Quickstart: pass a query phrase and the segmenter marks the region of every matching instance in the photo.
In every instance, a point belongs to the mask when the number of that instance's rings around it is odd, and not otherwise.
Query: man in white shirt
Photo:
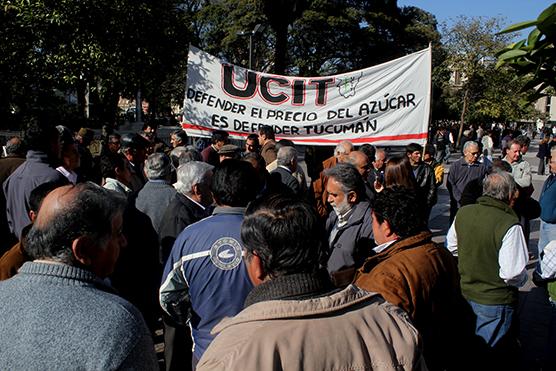
[[[490,361],[499,367],[501,362],[512,362],[511,357],[494,357],[502,349],[510,351],[515,339],[512,322],[518,301],[518,290],[527,280],[527,272],[528,252],[521,225],[511,206],[515,200],[517,186],[511,175],[504,172],[494,172],[486,177],[483,188],[483,196],[478,199],[477,204],[467,205],[459,210],[447,236],[446,244],[448,249],[459,258],[458,266],[462,293],[467,300],[476,315],[475,334],[484,339],[491,356]]]

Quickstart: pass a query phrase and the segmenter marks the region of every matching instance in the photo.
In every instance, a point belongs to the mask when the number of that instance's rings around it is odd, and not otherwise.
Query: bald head
[[[35,224],[36,228],[45,229],[51,224],[53,219],[61,216],[67,207],[73,203],[77,196],[77,187],[71,185],[67,185],[53,190],[45,197],[41,205],[42,210],[38,215]]]
[[[119,219],[121,225],[121,216],[126,204],[126,198],[116,192],[105,189],[91,182],[70,186],[65,186],[55,189],[46,196],[41,205],[37,218],[26,239],[25,250],[33,259],[51,260],[69,265],[88,268],[97,262],[97,256],[102,255],[105,248],[113,233],[115,219]],[[98,266],[93,266],[90,270],[96,273],[110,271],[110,269],[97,270]],[[76,254],[76,246],[83,247]]]

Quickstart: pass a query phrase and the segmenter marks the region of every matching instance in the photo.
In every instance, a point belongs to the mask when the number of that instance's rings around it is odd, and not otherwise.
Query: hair
[[[361,176],[356,168],[352,164],[346,163],[340,163],[335,166],[331,168],[325,170],[325,174],[328,178],[332,178],[340,184],[342,191],[346,194],[353,191],[360,197],[365,194],[365,187],[364,182]]]
[[[375,157],[377,150],[375,147],[370,144],[366,143],[362,145],[361,145],[358,150],[364,153],[367,157],[370,163],[375,161]]]
[[[427,144],[425,147],[425,153],[428,154],[433,157],[435,156],[436,151],[435,147],[431,144]]]
[[[467,141],[463,146],[463,150],[464,152],[468,150],[470,147],[475,146],[480,149],[479,144],[477,142],[473,141]]]
[[[411,143],[406,146],[406,154],[409,154],[417,151],[421,152],[423,151],[423,147],[420,144],[416,143]]]
[[[334,156],[345,155],[346,155],[353,150],[353,144],[346,140],[338,143],[334,150]]]
[[[258,133],[264,135],[265,135],[266,139],[273,140],[275,139],[275,133],[273,127],[268,125],[263,125],[259,127]]]
[[[29,198],[29,207],[30,211],[38,212],[43,201],[46,196],[53,190],[63,185],[62,183],[58,182],[48,182],[39,185],[31,191]]]
[[[60,145],[65,146],[69,144],[74,144],[75,142],[72,132],[66,127],[62,125],[55,126],[58,131],[60,139]]]
[[[247,135],[246,141],[249,140],[254,140],[258,145],[258,135],[254,133]]]
[[[179,146],[175,148],[170,152],[170,157],[173,165],[176,170],[179,166],[191,161],[202,161],[202,157],[200,152],[192,145],[186,146]]]
[[[511,173],[512,171],[511,165],[507,162],[501,159],[496,158],[492,160],[492,164],[491,171],[496,171],[497,169],[501,171],[505,171]]]
[[[413,171],[409,160],[407,156],[396,156],[388,160],[385,167],[384,179],[385,187],[400,187],[408,189],[417,189],[417,185],[415,179],[413,175]]]
[[[488,196],[501,201],[509,202],[510,198],[516,193],[517,187],[515,181],[510,173],[503,171],[495,170],[486,176],[483,182],[483,196]]]
[[[170,134],[176,136],[180,141],[183,144],[181,145],[185,145],[188,139],[188,136],[184,129],[179,129],[174,131]]]
[[[140,130],[144,131],[149,127],[154,130],[157,130],[158,126],[158,124],[154,121],[147,121],[142,125],[142,129]]]
[[[266,170],[266,163],[264,159],[259,153],[252,152],[250,153],[246,153],[241,160],[250,163],[253,167],[253,163],[256,163],[258,171]]]
[[[32,118],[27,125],[24,132],[24,140],[29,150],[35,150],[49,153],[51,150],[51,145],[54,140],[57,140],[59,133],[53,124],[47,119],[42,120],[39,118]]]
[[[5,146],[6,155],[10,156],[15,155],[25,155],[26,151],[26,146],[24,142],[17,136],[12,136],[7,142]]]
[[[116,175],[115,168],[123,169],[126,164],[126,158],[121,154],[107,153],[101,156],[100,165],[101,173],[102,177],[107,178],[111,178],[115,179]]]
[[[415,192],[407,192],[407,189],[400,187],[394,187],[390,188],[386,188],[381,192],[376,195],[373,207],[374,215],[380,225],[386,220],[389,224],[392,231],[400,238],[405,238],[416,234],[427,229],[427,225],[426,221],[423,217],[421,208],[417,207],[419,200]]]
[[[258,177],[256,171],[251,164],[240,160],[230,159],[226,159],[219,164],[214,170],[211,188],[213,197],[218,205],[222,205],[234,207],[244,207],[255,198],[260,188]]]
[[[222,130],[214,130],[212,133],[211,141],[213,145],[220,141],[227,142],[229,137],[229,135],[226,131]]]
[[[150,180],[165,179],[169,175],[170,175],[173,169],[172,164],[170,158],[166,154],[162,153],[152,153],[146,160],[144,166],[145,173],[148,179]]]
[[[277,165],[288,166],[297,158],[297,151],[294,147],[284,146],[279,149],[277,153]]]
[[[47,225],[39,227],[35,223],[27,235],[24,245],[26,253],[33,259],[39,259],[46,258],[70,265],[76,265],[72,250],[72,242],[79,237],[88,237],[99,246],[104,246],[112,233],[112,219],[119,213],[123,213],[126,203],[126,198],[116,192],[105,189],[91,182],[85,182],[69,188],[77,191],[74,199],[49,218]]]
[[[276,151],[283,147],[295,147],[295,144],[290,140],[286,139],[282,139],[276,143],[275,147]]]
[[[527,148],[530,144],[531,140],[528,136],[524,135],[520,135],[516,137],[513,142],[519,143],[521,147],[527,146]]]
[[[117,133],[113,133],[108,135],[108,143],[111,143],[113,139],[116,139],[121,140],[121,135]]]
[[[207,163],[200,161],[190,161],[179,166],[177,170],[177,183],[175,187],[178,192],[182,194],[190,194],[194,185],[204,183],[206,179],[207,175],[209,171],[213,170],[213,166]]]
[[[265,273],[271,278],[298,273],[316,273],[324,264],[326,259],[328,246],[325,240],[325,233],[314,208],[305,202],[288,195],[276,194],[272,196],[254,201],[247,209],[241,228],[241,236],[248,259],[256,254],[260,259]]]

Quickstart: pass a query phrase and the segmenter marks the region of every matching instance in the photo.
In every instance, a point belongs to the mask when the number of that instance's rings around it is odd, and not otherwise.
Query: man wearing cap
[[[220,162],[224,161],[226,159],[239,159],[241,158],[241,154],[240,149],[238,146],[231,144],[225,144],[219,149],[218,153]]]

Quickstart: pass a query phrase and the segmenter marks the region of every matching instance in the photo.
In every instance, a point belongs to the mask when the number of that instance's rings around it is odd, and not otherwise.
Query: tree
[[[459,88],[455,89],[448,83],[447,89],[451,91],[452,106],[460,108],[460,125],[457,146],[459,144],[468,113],[476,111],[475,104],[481,100],[484,108],[486,101],[484,97],[485,90],[493,86],[493,82],[489,78],[494,72],[494,62],[496,53],[509,39],[507,35],[494,34],[494,30],[500,29],[501,19],[497,18],[470,18],[462,16],[450,27],[444,26],[443,34],[444,46],[448,54],[445,62],[447,67],[454,75],[458,73],[461,79]],[[496,102],[489,101],[495,105]]]
[[[59,100],[73,91],[77,95],[78,109],[73,113],[83,116],[90,106],[90,117],[99,122],[113,122],[117,112],[118,96],[134,96],[137,89],[142,89],[155,108],[164,96],[160,87],[171,86],[168,82],[178,74],[178,61],[185,60],[187,51],[188,29],[178,0],[147,0],[133,1],[127,0],[86,2],[41,0],[28,1],[20,0],[0,0],[1,10],[0,19],[4,27],[0,31],[0,111],[7,113],[9,117],[21,115],[35,105],[44,105],[45,100]],[[88,94],[91,105],[84,103]]]
[[[498,58],[498,62],[497,66],[508,66],[514,70],[525,82],[523,90],[534,88],[534,94],[529,94],[529,101],[534,101],[542,96],[547,94],[547,88],[556,88],[556,2],[543,10],[536,20],[523,22],[511,26],[501,31],[501,34],[512,33],[524,29],[535,27],[529,34],[527,38],[513,43],[505,47],[497,54]]]

